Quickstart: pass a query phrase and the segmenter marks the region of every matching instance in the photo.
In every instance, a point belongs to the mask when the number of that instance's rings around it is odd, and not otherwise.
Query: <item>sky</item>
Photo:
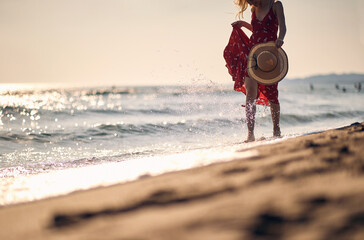
[[[223,51],[228,42],[232,30],[231,23],[236,20],[237,9],[232,0],[0,0],[0,83],[65,83],[83,85],[164,85],[206,83],[229,84],[231,80],[223,58]],[[287,33],[283,47],[288,54],[290,67],[287,78],[301,78],[319,74],[364,73],[364,0],[282,0],[286,17]],[[251,15],[249,9],[243,18],[250,22]]]

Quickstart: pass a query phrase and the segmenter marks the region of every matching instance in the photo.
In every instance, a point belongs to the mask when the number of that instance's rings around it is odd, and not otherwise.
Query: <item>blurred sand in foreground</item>
[[[364,123],[357,123],[347,127],[290,139],[274,144],[257,147],[252,150],[259,152],[256,156],[208,166],[146,178],[124,184],[78,192],[65,196],[0,208],[0,240],[20,239],[123,239],[127,240],[164,239],[168,240],[189,239],[219,240],[228,239],[285,239],[289,240],[314,239],[364,239]]]

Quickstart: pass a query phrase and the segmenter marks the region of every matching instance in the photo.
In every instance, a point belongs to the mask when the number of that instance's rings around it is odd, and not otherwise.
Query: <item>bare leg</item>
[[[246,77],[245,80],[245,86],[247,94],[246,95],[246,118],[248,130],[248,134],[246,142],[248,142],[255,141],[254,130],[255,123],[256,103],[255,103],[257,92],[257,88],[258,86],[256,81]]]
[[[281,135],[280,126],[279,121],[280,123],[280,105],[279,103],[277,104],[270,103],[271,111],[272,120],[273,124],[273,136],[276,137],[280,137]]]

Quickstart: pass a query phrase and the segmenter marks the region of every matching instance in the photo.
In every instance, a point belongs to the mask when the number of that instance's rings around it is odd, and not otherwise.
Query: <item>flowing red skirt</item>
[[[244,92],[242,93],[246,94],[246,89],[244,83],[245,77],[249,77],[246,70],[247,64],[248,55],[252,46],[248,37],[239,27],[234,27],[232,33],[230,37],[229,42],[224,51],[224,56],[229,73],[231,75],[234,82],[234,90]],[[270,103],[277,104],[279,103],[278,98],[278,84],[270,85],[265,85],[258,83],[258,87],[256,103],[262,105],[270,105]]]

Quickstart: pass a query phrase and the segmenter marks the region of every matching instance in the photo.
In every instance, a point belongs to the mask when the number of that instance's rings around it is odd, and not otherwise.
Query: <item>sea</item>
[[[62,195],[76,191],[126,182],[170,172],[203,166],[214,163],[252,156],[257,154],[252,147],[264,144],[270,144],[294,137],[340,127],[364,121],[364,92],[356,82],[344,81],[331,82],[318,79],[283,80],[279,85],[279,98],[281,105],[281,124],[282,138],[273,138],[271,117],[269,107],[257,106],[255,136],[262,140],[251,143],[244,143],[247,133],[245,118],[245,95],[232,89],[233,82],[224,85],[208,81],[175,86],[74,86],[35,84],[0,84],[0,206],[4,206]]]

